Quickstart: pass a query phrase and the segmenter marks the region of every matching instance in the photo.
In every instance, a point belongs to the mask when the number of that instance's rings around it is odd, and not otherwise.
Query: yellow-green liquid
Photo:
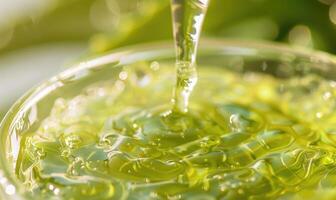
[[[118,80],[98,83],[90,86],[73,98],[59,98],[54,104],[49,116],[33,131],[26,133],[21,142],[19,155],[16,165],[16,174],[24,184],[29,194],[36,199],[53,199],[142,200],[177,199],[198,200],[229,199],[330,199],[336,196],[334,189],[336,182],[335,126],[336,116],[333,112],[335,105],[335,92],[336,83],[325,80],[317,75],[309,75],[280,79],[261,73],[251,72],[240,73],[228,70],[223,66],[200,66],[197,77],[195,60],[198,40],[208,0],[172,0],[173,21],[177,54],[177,69],[176,84],[173,88],[174,72],[171,64],[159,66],[159,63],[137,63],[120,71]],[[174,87],[173,105],[169,102]]]
[[[185,113],[172,113],[169,101],[173,86],[174,70],[170,65],[137,63],[120,71],[119,80],[97,83],[80,92],[77,97],[69,99],[59,98],[55,103],[50,114],[34,132],[27,133],[21,144],[21,148],[16,166],[17,175],[25,185],[31,195],[45,199],[176,199],[275,199],[330,198],[335,197],[336,169],[335,131],[333,127],[336,120],[332,109],[335,105],[335,82],[327,81],[316,75],[310,75],[285,79],[277,79],[270,76],[252,72],[238,73],[215,66],[199,66],[200,77],[189,104],[189,111]]]

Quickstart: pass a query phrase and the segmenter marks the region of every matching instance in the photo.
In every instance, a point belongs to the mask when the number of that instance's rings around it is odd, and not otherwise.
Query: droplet
[[[237,193],[238,191],[238,194],[244,194],[244,190],[242,189],[238,189]]]
[[[318,118],[322,118],[323,114],[324,113],[318,112],[316,114],[317,119]]]
[[[312,37],[311,32],[309,28],[309,27],[302,25],[297,25],[289,32],[288,39],[291,44],[298,45],[302,46],[309,47],[313,45],[312,41]]]
[[[54,194],[57,195],[60,193],[60,189],[58,188],[57,187],[54,191]]]
[[[10,195],[14,195],[16,191],[16,189],[13,185],[9,184],[11,185],[7,185],[5,189],[6,194]]]
[[[153,61],[152,63],[151,61],[150,68],[154,71],[156,71],[160,69],[160,65],[159,62],[155,61]]]
[[[325,92],[323,95],[323,99],[326,100],[330,99],[331,95],[332,96],[331,92]]]
[[[54,190],[55,186],[54,188],[54,185],[50,185],[47,187],[51,190]]]
[[[115,85],[116,89],[120,91],[124,89],[125,87],[125,85],[122,81],[118,80],[115,82]]]
[[[336,81],[330,81],[330,83],[329,83],[331,87],[335,88],[336,86]]]
[[[119,79],[122,80],[126,80],[128,77],[128,73],[125,71],[123,71],[119,73]]]

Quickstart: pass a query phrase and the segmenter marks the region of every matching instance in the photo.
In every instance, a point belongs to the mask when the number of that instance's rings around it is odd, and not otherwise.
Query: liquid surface
[[[249,72],[242,74],[212,66],[200,67],[200,79],[193,93],[188,113],[171,112],[170,97],[174,75],[171,65],[138,63],[123,69],[119,74],[119,79],[95,84],[88,87],[73,98],[59,98],[54,104],[50,114],[34,131],[25,134],[20,146],[19,156],[16,165],[16,174],[24,184],[29,194],[44,199],[143,199],[188,199],[192,200],[235,199],[325,199],[336,197],[334,189],[336,181],[335,116],[331,108],[335,107],[335,82],[327,81],[315,75],[285,79],[276,79],[270,76]]]

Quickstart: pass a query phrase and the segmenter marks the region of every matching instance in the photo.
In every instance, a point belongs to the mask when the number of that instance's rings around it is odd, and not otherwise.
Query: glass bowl
[[[154,69],[163,64],[169,65],[173,68],[175,60],[175,55],[172,42],[166,42],[133,46],[116,50],[113,52],[97,56],[83,60],[76,65],[32,89],[28,92],[14,104],[3,120],[0,127],[0,194],[1,199],[37,199],[27,192],[18,178],[15,173],[15,162],[18,158],[20,143],[26,134],[37,128],[50,113],[52,106],[59,97],[72,99],[81,91],[99,82],[106,81],[115,82],[116,80],[123,79],[122,69],[126,67],[131,67],[135,63],[144,63]],[[271,43],[226,41],[208,39],[201,42],[198,57],[198,66],[217,66],[241,73],[255,72],[286,80],[292,77],[297,77],[302,78],[308,75],[315,74],[329,81],[336,81],[336,61],[334,57],[325,53],[300,49],[283,45]]]

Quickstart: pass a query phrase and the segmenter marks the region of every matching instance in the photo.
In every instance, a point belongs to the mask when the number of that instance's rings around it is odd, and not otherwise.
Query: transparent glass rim
[[[64,71],[30,90],[19,99],[10,109],[5,116],[0,124],[0,178],[6,178],[7,182],[19,189],[21,184],[17,179],[12,169],[9,168],[5,150],[6,146],[7,136],[12,132],[14,124],[20,116],[28,110],[30,106],[37,102],[51,92],[57,89],[57,87],[50,87],[60,79],[65,79],[83,70],[92,69],[106,64],[117,63],[124,65],[142,60],[146,60],[158,57],[162,58],[162,56],[171,58],[175,55],[174,50],[173,41],[161,42],[140,44],[117,49],[100,55],[95,55],[81,60]],[[332,65],[336,67],[336,56],[324,52],[296,47],[273,42],[257,41],[243,41],[211,39],[203,39],[200,43],[200,51],[206,50],[230,52],[234,55],[256,55],[265,52],[281,53],[303,57],[326,64]],[[18,200],[29,198],[24,195],[22,191],[18,190],[17,194],[5,198]],[[0,184],[0,196],[5,194],[4,185]]]

